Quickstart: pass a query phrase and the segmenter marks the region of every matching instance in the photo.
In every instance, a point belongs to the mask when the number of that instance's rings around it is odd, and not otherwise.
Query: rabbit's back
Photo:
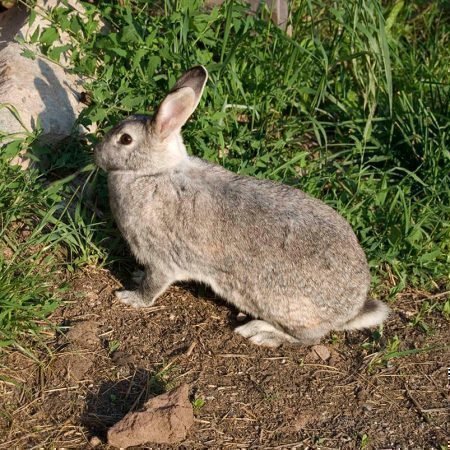
[[[280,323],[286,323],[286,315],[294,318],[296,305],[302,311],[301,318],[309,323],[316,320],[326,320],[335,321],[337,317],[354,315],[366,300],[370,282],[369,271],[365,256],[350,225],[329,206],[297,189],[269,181],[235,175],[218,166],[212,166],[200,160],[195,160],[188,178],[200,182],[192,191],[196,190],[197,196],[191,195],[192,212],[197,209],[195,232],[198,236],[207,236],[208,245],[215,248],[214,257],[220,261],[219,266],[224,271],[223,280],[231,273],[230,280],[236,279],[235,290],[241,290],[243,298],[258,298],[250,308],[274,308],[260,312],[261,316],[269,314],[275,318],[278,313]],[[271,302],[262,301],[271,297]],[[204,254],[197,255],[204,260]]]

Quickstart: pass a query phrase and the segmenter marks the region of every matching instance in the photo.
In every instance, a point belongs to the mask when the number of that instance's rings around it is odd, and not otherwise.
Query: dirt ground
[[[449,390],[447,370],[450,366],[449,339],[449,324],[438,311],[427,315],[428,333],[410,325],[411,318],[417,315],[424,298],[419,293],[401,294],[392,305],[393,313],[385,326],[383,336],[372,344],[371,332],[336,333],[324,340],[321,346],[310,348],[288,346],[273,350],[254,346],[232,331],[238,322],[237,311],[214,297],[210,291],[198,286],[174,286],[159,299],[154,307],[138,310],[122,305],[114,299],[113,293],[120,285],[107,270],[91,269],[78,274],[71,279],[65,305],[52,316],[52,322],[62,326],[62,333],[50,333],[46,349],[34,355],[18,351],[4,351],[0,361],[0,449],[63,448],[110,448],[104,442],[106,430],[131,410],[136,410],[149,398],[184,383],[189,383],[196,421],[184,443],[173,446],[147,446],[153,449],[361,449],[446,449],[449,436]]]

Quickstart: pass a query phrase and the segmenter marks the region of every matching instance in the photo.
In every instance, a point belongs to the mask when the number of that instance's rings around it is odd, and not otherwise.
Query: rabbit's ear
[[[208,71],[202,66],[196,66],[188,71],[178,80],[173,88],[160,105],[153,121],[153,130],[158,134],[161,139],[165,139],[174,132],[178,132],[195,110],[199,102],[208,77]]]

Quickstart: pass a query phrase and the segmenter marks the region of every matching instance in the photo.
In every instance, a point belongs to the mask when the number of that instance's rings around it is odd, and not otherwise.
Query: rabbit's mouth
[[[104,170],[106,170],[106,168],[104,165],[104,161],[102,157],[102,151],[103,143],[100,143],[96,145],[94,149],[94,161],[97,166]]]

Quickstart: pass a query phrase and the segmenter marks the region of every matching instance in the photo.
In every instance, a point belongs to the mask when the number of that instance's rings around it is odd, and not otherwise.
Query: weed
[[[110,355],[112,354],[119,349],[121,344],[119,341],[115,340],[112,340],[108,342],[108,352]]]
[[[384,326],[380,326],[380,327],[372,332],[371,335],[370,339],[366,342],[363,343],[361,347],[366,350],[369,354],[379,351],[382,345],[383,327]]]
[[[450,299],[447,299],[443,305],[442,308],[442,312],[445,318],[450,319]]]
[[[368,435],[364,433],[360,438],[360,449],[362,450],[368,447],[369,443],[370,443],[370,439]]]
[[[192,401],[192,405],[194,409],[194,411],[199,411],[205,404],[205,400],[199,397],[200,398],[196,398]]]
[[[420,305],[420,311],[414,316],[410,322],[411,326],[419,328],[426,333],[430,333],[430,327],[426,324],[425,319],[438,305],[438,303],[432,303],[426,300]]]
[[[384,349],[370,355],[371,359],[368,365],[368,369],[369,373],[375,371],[378,366],[387,367],[392,359],[402,358],[417,354],[448,350],[449,346],[448,345],[442,346],[427,346],[420,348],[413,348],[404,350],[400,350],[401,342],[397,335],[390,339],[389,339]]]
[[[394,355],[398,354],[398,350],[401,343],[400,338],[396,335],[392,338],[388,339],[388,340],[385,346],[385,354],[388,355]],[[385,358],[389,360],[390,357]]]

